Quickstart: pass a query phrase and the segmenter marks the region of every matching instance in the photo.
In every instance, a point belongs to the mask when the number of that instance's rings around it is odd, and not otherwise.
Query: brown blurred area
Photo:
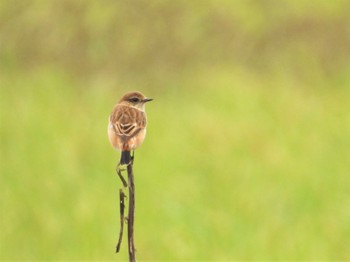
[[[107,1],[51,0],[53,1],[3,1],[0,5],[0,65],[2,69],[15,68],[31,69],[50,65],[78,77],[85,77],[98,74],[122,77],[148,77],[157,79],[158,74],[173,76],[189,68],[228,65],[241,66],[254,70],[273,70],[279,67],[286,67],[295,74],[302,77],[312,64],[317,64],[325,74],[332,74],[349,66],[350,56],[350,21],[348,17],[350,6],[349,1],[338,1],[330,3],[322,1],[196,1]]]

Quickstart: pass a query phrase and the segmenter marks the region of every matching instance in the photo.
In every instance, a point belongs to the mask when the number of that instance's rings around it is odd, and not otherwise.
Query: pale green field
[[[135,9],[126,2],[115,2],[104,5],[96,1],[54,1],[1,1],[0,9],[0,260],[127,260],[126,234],[120,255],[114,253],[119,231],[118,189],[122,186],[114,170],[120,155],[109,146],[107,135],[107,120],[114,104],[125,91],[138,90],[155,99],[147,108],[149,126],[145,143],[137,152],[134,166],[136,191],[135,241],[138,261],[206,260],[350,260],[350,49],[348,1],[318,1],[317,9],[308,1],[285,1],[283,5],[266,1],[265,5],[250,1],[207,1],[154,1],[149,5],[142,1],[135,1]]]
[[[141,90],[156,100],[148,105],[149,124],[147,140],[136,154],[135,168],[137,199],[135,232],[138,260],[214,259],[218,260],[249,259],[350,259],[349,165],[350,127],[349,89],[325,87],[313,88],[288,84],[280,86],[282,80],[258,82],[242,71],[218,75],[208,72],[196,74],[190,82],[182,81],[173,84],[173,88],[162,92],[150,89]],[[126,258],[126,245],[118,256],[113,253],[118,233],[118,190],[121,185],[114,172],[119,155],[111,149],[106,136],[107,118],[114,102],[124,90],[106,86],[76,86],[59,75],[47,73],[41,79],[36,75],[2,78],[2,83],[13,87],[1,91],[1,219],[0,258],[5,259],[85,259],[108,260]]]

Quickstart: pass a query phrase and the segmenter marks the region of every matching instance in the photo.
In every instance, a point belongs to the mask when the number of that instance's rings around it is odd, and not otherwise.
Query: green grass
[[[193,72],[176,80],[172,79],[166,89],[144,88],[131,84],[121,89],[119,83],[104,81],[88,82],[76,81],[53,70],[1,76],[0,108],[1,112],[1,182],[0,259],[63,260],[113,260],[127,259],[125,237],[121,254],[113,254],[119,228],[118,192],[121,185],[114,170],[120,155],[112,149],[107,140],[107,119],[114,103],[127,89],[137,89],[156,99],[147,108],[149,124],[147,138],[143,146],[136,153],[135,172],[136,194],[136,221],[135,230],[138,260],[213,260],[272,259],[350,259],[349,165],[350,161],[350,117],[349,90],[343,82],[325,82],[321,79],[313,79],[311,84],[279,74],[259,75],[235,69],[226,70],[222,69]]]

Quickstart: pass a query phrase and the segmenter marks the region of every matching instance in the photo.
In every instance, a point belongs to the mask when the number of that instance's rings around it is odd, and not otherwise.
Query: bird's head
[[[126,93],[120,100],[119,103],[122,104],[129,106],[134,107],[140,110],[144,110],[145,106],[145,102],[146,103],[153,100],[153,99],[145,97],[142,93],[138,92],[128,92],[130,93]]]

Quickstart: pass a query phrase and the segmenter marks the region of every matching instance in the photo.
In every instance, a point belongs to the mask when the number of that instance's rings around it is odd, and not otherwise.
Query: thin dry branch
[[[126,218],[124,216],[124,211],[125,207],[124,200],[126,196],[121,188],[119,192],[120,206],[120,226],[119,239],[116,248],[116,252],[118,253],[121,245],[123,234],[124,223],[127,219],[128,225],[128,244],[129,262],[136,262],[135,254],[134,235],[134,224],[135,202],[135,193],[134,176],[133,171],[134,155],[131,156],[131,162],[127,165],[128,183],[125,180],[121,172],[125,170],[120,168],[120,163],[117,167],[117,172],[124,186],[128,186],[129,190],[129,197],[128,195],[129,200],[128,217]]]
[[[122,189],[119,190],[120,208],[120,230],[118,243],[116,247],[116,253],[118,253],[120,249],[120,247],[122,240],[124,225],[125,218],[124,217],[124,213],[125,205],[124,200],[126,196],[125,195]]]
[[[135,255],[134,234],[134,223],[135,203],[135,187],[134,183],[133,166],[133,160],[127,167],[128,177],[129,197],[129,201],[128,222],[128,241],[129,261],[131,262],[135,262],[136,260]]]

